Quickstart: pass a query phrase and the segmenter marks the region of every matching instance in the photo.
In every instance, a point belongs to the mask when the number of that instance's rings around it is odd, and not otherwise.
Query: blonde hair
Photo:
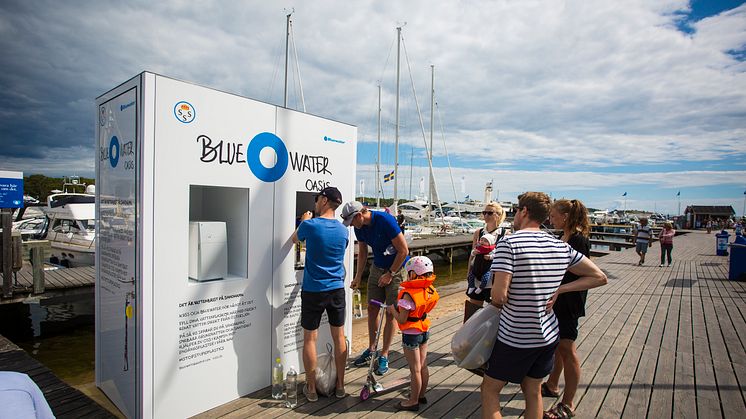
[[[672,222],[668,221],[667,220],[664,224],[664,228],[669,229],[673,229],[673,225]]]
[[[576,232],[588,237],[590,233],[590,223],[587,209],[580,200],[573,200],[561,199],[556,201],[552,204],[552,208],[561,213],[567,216],[566,224],[569,231]]]
[[[485,205],[485,209],[489,208],[495,212],[498,218],[497,224],[498,226],[505,221],[506,215],[506,214],[502,206],[498,203],[494,201],[491,201],[486,204]]]

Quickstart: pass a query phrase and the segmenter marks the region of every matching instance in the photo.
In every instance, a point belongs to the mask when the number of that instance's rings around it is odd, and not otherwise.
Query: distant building
[[[712,219],[716,226],[719,220],[726,220],[735,216],[735,211],[732,206],[703,206],[693,205],[691,206],[687,206],[685,211],[686,223],[686,228],[702,228],[705,226],[707,219]]]

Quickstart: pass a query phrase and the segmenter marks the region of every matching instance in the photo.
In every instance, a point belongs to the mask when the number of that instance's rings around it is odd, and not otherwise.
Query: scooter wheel
[[[366,386],[364,386],[361,391],[360,393],[360,397],[361,401],[366,401],[370,396],[370,391],[368,387]]]

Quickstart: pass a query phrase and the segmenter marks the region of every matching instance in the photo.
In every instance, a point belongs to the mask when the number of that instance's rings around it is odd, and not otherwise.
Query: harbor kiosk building
[[[708,218],[716,222],[719,220],[726,220],[736,215],[732,206],[706,206],[692,205],[686,207],[685,211],[686,223],[686,228],[704,228]]]
[[[284,366],[302,370],[302,329],[300,325],[300,289],[303,276],[304,247],[292,244],[291,236],[301,213],[313,209],[314,195],[326,186],[337,186],[346,200],[354,197],[357,130],[354,126],[150,73],[144,72],[97,98],[96,210],[97,214],[96,269],[96,384],[126,416],[139,418],[188,417],[270,385],[273,359],[280,357]],[[220,237],[190,233],[190,224],[205,223]],[[189,274],[195,257],[210,270],[210,275]],[[319,347],[331,341],[325,315],[319,333]],[[345,285],[351,281],[353,248],[348,246]],[[351,293],[347,287],[347,337],[351,336]],[[220,264],[208,266],[214,258]]]

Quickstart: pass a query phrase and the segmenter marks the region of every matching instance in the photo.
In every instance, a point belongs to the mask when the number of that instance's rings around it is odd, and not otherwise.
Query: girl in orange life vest
[[[423,256],[411,257],[406,264],[407,279],[400,284],[397,306],[391,306],[387,308],[397,321],[402,334],[402,340],[405,357],[409,365],[411,376],[411,389],[409,399],[399,402],[396,406],[397,410],[419,411],[419,405],[427,403],[425,396],[429,377],[429,373],[426,362],[427,348],[427,342],[429,338],[430,319],[426,315],[436,306],[439,296],[436,290],[432,285],[435,279],[432,261],[428,258]]]

